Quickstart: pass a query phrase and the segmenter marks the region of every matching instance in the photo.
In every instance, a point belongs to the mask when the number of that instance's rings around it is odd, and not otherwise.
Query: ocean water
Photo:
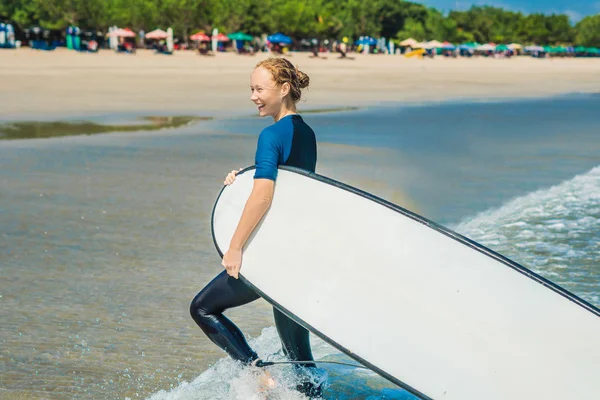
[[[395,187],[400,187],[416,201],[422,214],[446,225],[454,224],[481,211],[500,207],[513,198],[554,185],[600,165],[600,117],[597,113],[600,102],[600,94],[592,94],[514,101],[469,103],[455,102],[422,105],[369,108],[347,113],[309,114],[303,116],[314,128],[320,141],[388,150],[393,154],[388,161],[389,169],[374,171],[359,163],[351,165],[354,171],[372,173],[371,178],[384,179]],[[209,123],[223,130],[255,135],[264,125],[264,120],[257,118],[246,118]]]
[[[200,399],[303,399],[293,388],[298,379],[287,365],[269,367],[278,385],[269,392],[262,392],[254,375],[234,362],[207,340],[188,315],[189,301],[221,268],[210,237],[209,216],[224,176],[229,170],[252,164],[257,132],[270,122],[264,119],[240,117],[208,121],[178,130],[0,142],[0,227],[1,304],[0,392],[1,398],[97,398]],[[600,306],[600,148],[600,96],[591,95],[520,101],[393,106],[327,114],[305,114],[305,119],[315,128],[319,142],[318,172],[379,195],[445,225],[513,259],[595,305]],[[323,363],[316,379],[325,381],[327,399],[414,399],[412,395],[367,370]],[[283,360],[269,305],[261,300],[227,313],[246,334],[263,359]],[[312,335],[314,356],[319,360],[355,362]]]

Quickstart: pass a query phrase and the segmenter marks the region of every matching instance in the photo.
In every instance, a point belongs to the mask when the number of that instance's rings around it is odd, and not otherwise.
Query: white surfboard
[[[286,167],[280,167],[273,203],[244,250],[241,274],[265,299],[312,332],[372,370],[423,399],[483,400],[560,399],[596,400],[600,398],[600,310],[592,305],[512,261],[460,235],[391,203],[331,179]],[[253,185],[254,167],[240,172],[233,185],[223,188],[215,204],[212,219],[213,238],[219,254],[226,251]]]

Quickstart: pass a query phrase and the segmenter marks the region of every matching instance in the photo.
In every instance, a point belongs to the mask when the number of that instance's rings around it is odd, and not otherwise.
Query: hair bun
[[[307,74],[299,70],[296,70],[297,75],[298,79],[298,83],[300,88],[303,89],[309,86],[310,80]]]

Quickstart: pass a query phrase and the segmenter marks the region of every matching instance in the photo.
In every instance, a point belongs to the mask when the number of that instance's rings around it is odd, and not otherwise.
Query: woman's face
[[[254,70],[251,76],[251,96],[250,100],[257,105],[259,114],[262,117],[270,115],[275,118],[280,112],[286,96],[289,91],[289,86],[287,83],[281,86],[277,86],[275,82],[273,81],[271,72],[264,68],[260,67]]]

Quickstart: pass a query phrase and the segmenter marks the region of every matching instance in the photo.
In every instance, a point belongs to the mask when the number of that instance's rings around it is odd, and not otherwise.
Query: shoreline
[[[443,96],[427,98],[378,102],[350,103],[342,105],[335,104],[331,105],[323,104],[315,105],[308,111],[298,110],[298,114],[316,114],[339,113],[362,111],[378,108],[399,108],[426,107],[434,105],[455,105],[502,103],[543,100],[549,100],[579,96],[589,96],[600,95],[600,90],[520,94],[501,96],[457,96],[453,97]],[[154,117],[172,117],[191,116],[202,119],[213,120],[221,120],[255,118],[260,116],[250,111],[241,111],[237,113],[223,113],[217,112],[210,114],[206,112],[199,112],[195,109],[183,109],[177,113],[173,113],[177,110],[151,109],[140,110],[105,110],[96,113],[89,110],[81,110],[76,113],[70,113],[58,114],[54,112],[50,113],[33,113],[14,114],[10,116],[0,114],[0,123],[29,122],[49,122],[54,121],[75,122],[84,121],[95,122],[100,119],[105,118],[124,119],[129,122],[135,119],[149,116]]]
[[[497,96],[489,97],[481,96],[463,97],[459,96],[453,97],[398,101],[389,101],[377,103],[358,103],[343,106],[333,105],[319,105],[306,110],[298,109],[298,113],[303,115],[310,114],[333,114],[365,111],[371,109],[410,108],[428,107],[434,105],[498,104],[516,102],[526,102],[539,100],[548,101],[581,97],[600,96],[600,91],[591,90],[587,91],[559,92],[545,95],[540,93],[509,96]],[[254,118],[260,118],[258,114],[248,111],[236,113],[207,115],[206,113],[194,113],[193,109],[188,112],[174,113],[164,110],[148,109],[146,110],[127,110],[105,111],[97,113],[87,111],[74,114],[53,114],[53,117],[30,114],[18,115],[12,118],[0,115],[0,123],[31,122],[90,122],[95,123],[104,118],[111,118],[110,123],[114,122],[123,121],[128,124],[145,118],[166,117],[194,117],[201,121],[211,121]]]
[[[80,133],[42,137],[37,137],[6,139],[0,138],[0,146],[5,146],[9,143],[16,144],[24,144],[31,141],[40,142],[51,140],[77,138],[81,140],[91,137],[102,137],[107,136],[124,138],[180,134],[220,134],[201,124],[224,120],[249,119],[260,118],[255,114],[240,113],[220,116],[208,116],[192,115],[196,120],[180,126],[171,127],[167,126],[156,129],[144,129],[140,124],[140,129],[123,131],[119,130],[110,130],[94,133]],[[535,102],[536,100],[547,101],[595,96],[600,96],[600,92],[574,92],[570,93],[561,93],[549,96],[506,97],[502,98],[450,98],[438,101],[428,100],[408,102],[390,102],[385,104],[339,107],[318,107],[305,111],[299,110],[299,114],[339,114],[357,112],[367,112],[373,109],[416,108],[435,106],[440,106],[479,104],[502,104],[514,102]],[[117,121],[123,122],[123,127],[127,126],[134,121],[140,123],[146,118],[164,117],[183,118],[183,115],[173,115],[148,112],[138,111],[140,112],[130,112],[94,114],[89,114],[78,116],[70,115],[56,116],[50,119],[42,119],[29,116],[25,118],[12,120],[0,118],[0,130],[2,124],[21,123],[44,123],[61,122],[77,124],[81,122],[104,126],[118,125]],[[223,134],[236,136],[236,132],[219,132]],[[98,121],[102,119],[108,119],[103,123]],[[189,131],[194,128],[194,132]]]

